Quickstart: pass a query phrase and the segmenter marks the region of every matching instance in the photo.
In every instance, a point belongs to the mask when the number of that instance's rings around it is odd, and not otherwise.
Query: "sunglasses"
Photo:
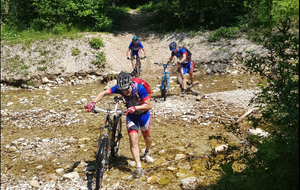
[[[133,42],[137,43],[139,41],[137,40],[133,40]]]
[[[128,91],[130,87],[127,88],[120,91]]]

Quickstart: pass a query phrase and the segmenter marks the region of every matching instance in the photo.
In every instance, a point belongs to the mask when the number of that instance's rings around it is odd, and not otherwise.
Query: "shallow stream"
[[[8,91],[1,92],[1,176],[10,178],[16,182],[20,180],[31,181],[34,176],[38,176],[38,180],[45,180],[49,174],[56,174],[56,169],[63,168],[65,172],[70,171],[77,171],[82,179],[86,183],[85,173],[82,168],[73,167],[79,162],[93,163],[95,159],[96,146],[99,135],[99,128],[104,122],[104,115],[88,113],[83,109],[84,105],[94,97],[104,88],[106,84],[91,83],[69,86],[59,86],[46,90],[45,89]],[[208,158],[201,158],[189,161],[185,160],[171,163],[149,171],[145,177],[135,180],[131,179],[131,172],[134,168],[127,164],[133,160],[129,148],[128,138],[125,125],[123,125],[123,137],[119,153],[120,157],[113,165],[112,169],[106,173],[102,184],[106,187],[111,187],[117,184],[127,189],[152,189],[177,189],[181,189],[181,179],[188,177],[195,176],[201,180],[200,186],[204,187],[216,181],[220,174],[212,169],[218,168],[218,163],[211,169],[206,169]],[[179,158],[184,155],[193,153],[197,156],[208,156],[212,149],[223,143],[216,140],[209,140],[209,136],[221,133],[226,133],[222,125],[214,123],[204,126],[196,122],[187,123],[183,120],[156,114],[152,119],[151,130],[153,142],[152,153],[153,163],[142,163],[144,168],[148,169]],[[199,76],[195,75],[195,80],[200,82],[194,89],[205,94],[242,89],[254,89],[260,80],[256,75],[211,75]],[[175,76],[171,76],[170,90],[168,93],[167,102],[180,95],[180,89]],[[152,92],[152,103],[160,101],[159,78],[149,82]],[[112,100],[113,96],[103,98],[104,100],[96,105],[104,109],[113,107]],[[140,134],[139,139],[139,148],[143,149],[145,144]],[[234,144],[239,143],[237,139],[228,134]]]

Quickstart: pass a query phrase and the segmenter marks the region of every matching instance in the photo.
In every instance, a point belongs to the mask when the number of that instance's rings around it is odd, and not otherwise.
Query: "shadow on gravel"
[[[85,171],[86,171],[87,183],[87,188],[90,190],[94,189],[91,187],[95,186],[96,174],[96,159],[92,161],[85,161],[89,164],[88,165]],[[128,168],[128,164],[127,160],[134,160],[123,156],[118,156],[117,158],[113,158],[111,161],[111,165],[109,166],[109,170],[112,168],[116,168],[122,171],[123,172],[130,172],[132,171]],[[72,168],[73,170],[77,167],[80,162],[75,162]]]

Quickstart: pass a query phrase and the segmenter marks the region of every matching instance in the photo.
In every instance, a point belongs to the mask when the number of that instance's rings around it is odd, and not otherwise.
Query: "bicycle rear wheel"
[[[108,138],[101,138],[103,139],[99,139],[98,145],[99,147],[97,151],[96,158],[96,186],[95,190],[96,190],[100,189],[103,177],[104,171],[105,173],[106,165],[105,167],[107,160],[108,162],[108,148],[107,150],[108,142]]]
[[[166,90],[167,86],[167,78],[165,77],[162,82],[161,91],[161,95],[164,99],[164,101],[166,101],[166,97],[167,89]]]
[[[115,126],[114,126],[112,139],[113,145],[111,150],[112,156],[112,157],[116,157],[120,146],[120,141],[122,137],[122,120],[121,116],[117,116],[115,119]]]

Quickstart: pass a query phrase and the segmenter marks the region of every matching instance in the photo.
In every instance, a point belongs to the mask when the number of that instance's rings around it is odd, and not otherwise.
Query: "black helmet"
[[[170,50],[171,51],[175,50],[177,46],[176,42],[171,42],[169,46]]]
[[[133,36],[132,41],[134,41],[138,40],[138,37],[137,36]]]
[[[132,78],[131,74],[121,71],[117,79],[117,85],[118,89],[122,91],[123,90],[127,90],[130,86],[132,82]]]

